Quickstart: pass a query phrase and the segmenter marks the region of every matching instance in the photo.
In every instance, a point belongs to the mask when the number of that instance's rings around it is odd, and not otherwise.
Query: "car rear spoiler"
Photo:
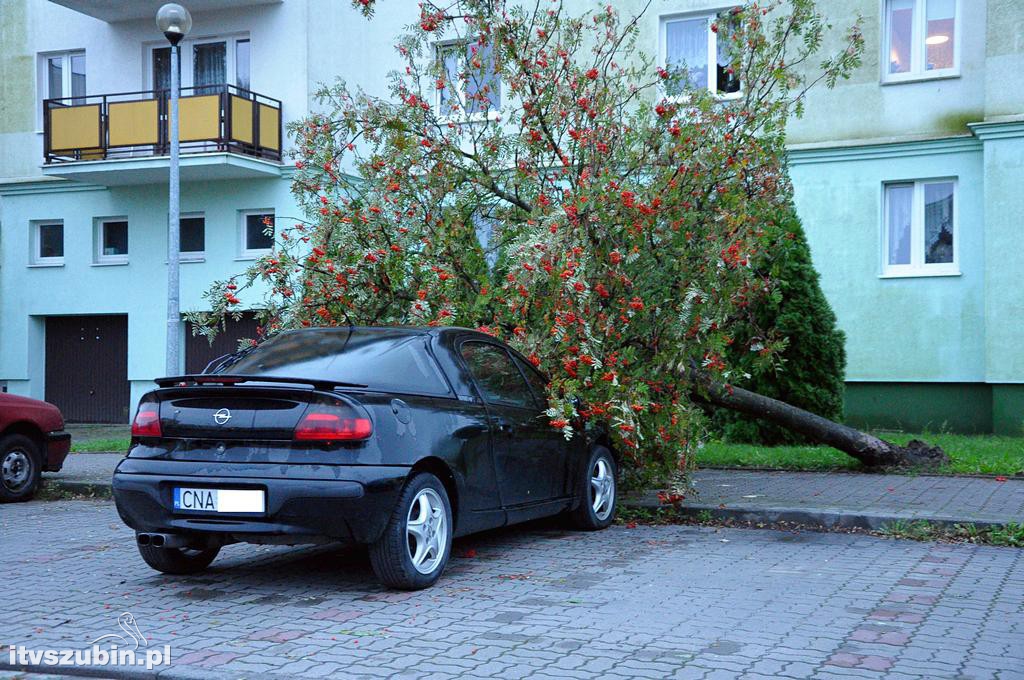
[[[215,384],[220,385],[232,385],[252,382],[298,384],[309,385],[318,390],[329,391],[339,387],[364,388],[368,385],[341,381],[318,378],[299,378],[278,376],[223,374],[191,374],[187,375],[163,377],[155,379],[156,384],[162,388],[171,387],[181,387],[193,385]]]

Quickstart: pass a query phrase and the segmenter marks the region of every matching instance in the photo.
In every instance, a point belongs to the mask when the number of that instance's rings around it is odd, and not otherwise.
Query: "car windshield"
[[[340,328],[289,332],[268,340],[220,372],[227,374],[300,378],[317,378],[365,385],[374,390],[443,395],[450,393],[446,381],[427,349],[428,336],[404,329],[358,329]]]

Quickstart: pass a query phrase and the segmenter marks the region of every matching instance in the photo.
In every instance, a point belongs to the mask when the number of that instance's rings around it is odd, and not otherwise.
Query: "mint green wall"
[[[985,251],[986,255],[985,286],[986,341],[985,352],[986,370],[985,377],[988,382],[1007,382],[1024,383],[1024,261],[1020,256],[1024,234],[1024,119],[1013,122],[994,122],[972,125],[974,132],[984,142],[984,192],[986,211]]]
[[[798,212],[803,222],[823,288],[847,337],[847,381],[908,381],[984,382],[986,376],[985,245],[985,204],[982,145],[974,138],[951,139],[880,146],[791,152],[791,170]],[[958,177],[959,257],[961,276],[882,278],[882,184],[887,181],[950,177]]]
[[[164,373],[166,294],[166,189],[162,184],[74,190],[64,182],[52,182],[45,186],[34,185],[16,190],[8,186],[2,188],[3,260],[0,270],[0,317],[3,321],[0,380],[7,380],[10,391],[40,398],[44,396],[43,316],[52,315],[128,313],[129,319],[128,379],[132,382],[132,403],[151,386],[153,378]],[[183,183],[181,212],[206,212],[206,261],[181,264],[181,309],[202,309],[202,292],[214,281],[242,271],[248,262],[239,259],[239,210],[272,208],[282,220],[296,215],[289,179],[280,179]],[[129,264],[104,266],[93,264],[94,217],[124,216],[129,220]],[[65,265],[58,267],[29,267],[31,219],[63,219],[65,236]],[[242,295],[243,306],[259,301],[259,295]]]

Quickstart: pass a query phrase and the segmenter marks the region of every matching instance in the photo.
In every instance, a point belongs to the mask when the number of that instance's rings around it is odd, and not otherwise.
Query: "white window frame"
[[[64,266],[65,262],[64,256],[54,257],[44,257],[40,255],[41,245],[41,228],[45,226],[58,225],[64,227],[64,221],[60,219],[43,219],[30,221],[30,252],[29,265],[35,267],[51,267]],[[62,244],[66,254],[66,232],[62,232]]]
[[[459,79],[457,90],[460,110],[458,115],[442,114],[441,90],[435,88],[434,109],[439,116],[442,123],[453,122],[479,122],[500,120],[502,107],[505,100],[505,92],[503,86],[500,92],[499,106],[495,108],[490,108],[485,112],[476,112],[470,113],[466,111],[467,97],[465,87],[466,83]],[[443,70],[444,66],[442,52],[447,49],[460,46],[467,49],[472,41],[471,39],[452,39],[434,42],[433,47],[433,59]],[[504,85],[500,73],[494,73],[500,87]],[[446,82],[448,75],[445,71]]]
[[[255,79],[255,72],[253,68],[253,42],[249,33],[236,33],[185,39],[180,43],[181,53],[181,77],[180,88],[194,87],[193,51],[194,45],[222,42],[226,42],[226,71],[228,84],[237,86],[237,41],[249,41],[249,58],[250,90]],[[168,47],[166,40],[144,44],[145,53],[143,81],[147,84],[147,89],[152,90],[156,86],[153,78],[154,50]]]
[[[204,251],[182,251],[180,245],[180,228],[179,231],[179,262],[200,262],[205,261],[207,244],[206,233],[206,217],[205,212],[197,212],[181,213],[179,216],[179,225],[181,220],[192,218],[202,218],[204,221]]]
[[[49,98],[49,60],[58,57],[62,58],[62,84],[61,89],[62,97],[72,97],[72,89],[71,58],[75,56],[86,58],[86,95],[83,95],[83,100],[88,94],[88,61],[85,48],[59,51],[41,52],[37,54],[37,122],[38,130],[42,131],[44,114],[43,107],[43,101]]]
[[[277,231],[276,226],[276,211],[272,208],[266,208],[264,209],[248,209],[239,211],[238,228],[238,259],[245,259],[243,260],[256,259],[274,251],[274,247],[266,249],[259,248],[257,249],[248,248],[247,235],[247,218],[251,215],[271,215],[275,225],[274,242],[276,246]]]
[[[94,265],[121,265],[128,264],[130,249],[130,224],[127,216],[116,216],[112,217],[103,217],[94,219],[94,230],[93,234],[94,246],[93,252],[94,256]],[[128,252],[123,255],[108,255],[103,253],[103,243],[104,231],[107,224],[116,222],[122,222],[129,224],[128,243],[129,248]]]
[[[927,33],[927,0],[914,0],[914,17],[911,40],[911,69],[904,73],[889,73],[891,46],[890,14],[889,7],[891,0],[881,0],[881,25],[883,30],[880,59],[882,84],[893,84],[926,80],[957,77],[961,76],[960,65],[962,24],[963,14],[961,10],[961,0],[954,0],[954,34],[953,67],[944,69],[928,70],[924,68],[927,48],[925,41]]]
[[[667,14],[659,16],[659,67],[668,68],[667,42],[667,25],[672,22],[699,19],[707,19],[707,89],[717,101],[726,101],[738,99],[744,95],[743,81],[741,81],[739,90],[732,93],[718,94],[717,89],[718,82],[717,67],[717,48],[718,32],[710,30],[712,26],[718,19],[718,15],[737,6],[736,2],[697,12]],[[677,103],[685,103],[685,95],[669,95],[663,91],[662,96],[669,101]]]
[[[957,276],[961,274],[959,266],[960,235],[959,222],[960,200],[958,178],[954,176],[922,179],[913,179],[886,181],[882,185],[882,214],[881,219],[882,257],[880,278],[922,277],[933,276]],[[953,183],[953,260],[948,263],[925,263],[925,239],[924,188],[926,184]],[[913,185],[911,213],[910,256],[910,264],[889,264],[889,205],[888,186]]]

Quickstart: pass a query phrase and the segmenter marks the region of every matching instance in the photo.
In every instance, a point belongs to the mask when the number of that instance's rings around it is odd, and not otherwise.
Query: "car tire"
[[[613,522],[617,505],[617,466],[614,456],[608,448],[603,446],[595,446],[592,450],[587,465],[583,468],[582,477],[579,482],[581,488],[579,505],[569,513],[570,521],[576,529],[592,531],[606,528]]]
[[[437,477],[428,473],[418,473],[410,479],[402,491],[382,536],[370,546],[369,554],[372,567],[379,580],[386,586],[403,590],[419,590],[433,585],[442,574],[450,557],[453,529],[451,506],[445,487]]]
[[[220,547],[196,549],[170,547],[158,547],[150,545],[138,545],[139,552],[145,562],[152,568],[163,573],[173,575],[187,575],[202,572],[212,563],[219,553]]]
[[[42,467],[42,459],[38,444],[29,437],[18,434],[11,434],[0,438],[0,502],[17,502],[30,500],[37,490],[40,483]]]

